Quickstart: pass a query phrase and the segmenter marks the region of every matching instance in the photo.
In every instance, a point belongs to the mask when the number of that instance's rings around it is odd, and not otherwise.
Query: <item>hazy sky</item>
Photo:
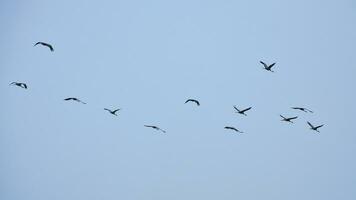
[[[194,200],[198,199],[211,200],[258,200],[262,199],[275,200],[354,200],[356,196],[356,136],[354,131],[356,68],[355,52],[356,40],[356,4],[354,0],[242,1],[202,1],[194,0],[166,1],[162,0],[104,1],[91,2],[82,0],[40,1],[2,0],[0,6],[0,200],[119,200]],[[259,60],[269,63],[276,62],[274,74],[263,70]],[[290,106],[305,106],[315,111],[314,115],[291,110]],[[294,124],[282,123],[278,114],[299,117]],[[240,107],[254,107],[244,116],[235,114],[232,105]],[[307,120],[316,125],[324,124],[319,135],[308,129]],[[55,52],[41,46],[32,47],[38,40],[53,44]],[[76,96],[89,104],[85,105],[74,102],[64,102],[63,98]],[[155,124],[166,130],[166,134],[144,127],[143,124]],[[13,81],[28,83],[28,91],[8,84]],[[117,118],[102,109],[105,108],[122,108]],[[246,133],[241,135],[222,128],[227,125],[234,126]],[[201,103],[200,107],[184,103],[187,98],[197,98]]]

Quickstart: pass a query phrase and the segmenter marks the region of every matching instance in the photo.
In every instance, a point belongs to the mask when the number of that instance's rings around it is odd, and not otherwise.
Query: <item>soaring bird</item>
[[[151,128],[164,132],[162,133],[166,133],[166,131],[165,131],[160,128],[156,126],[150,125],[145,125],[143,126]]]
[[[44,42],[38,42],[33,46],[38,46],[36,45],[40,44],[47,47],[53,52],[54,51],[54,47],[53,49],[52,45],[49,44]]]
[[[200,107],[200,104],[198,100],[193,99],[189,99],[185,101],[185,103],[192,102],[196,103],[198,107],[199,105]]]
[[[86,103],[82,101],[77,98],[73,97],[70,97],[63,100],[67,101],[71,101],[70,100],[82,103],[82,104],[86,104]]]
[[[281,121],[283,121],[293,123],[293,121],[291,121],[298,118],[298,116],[294,117],[287,118],[281,115],[279,116],[283,118]]]
[[[106,108],[103,109],[106,110],[112,114],[117,116],[116,112],[122,109],[111,110]]]
[[[277,63],[273,63],[270,65],[268,65],[262,61],[259,62],[262,64],[263,64],[265,70],[273,72],[275,71],[271,70],[271,68]]]
[[[300,107],[290,107],[293,109],[302,111],[307,113],[308,112],[312,113],[314,112],[306,108]]]
[[[247,111],[251,109],[252,107],[247,108],[242,110],[240,110],[235,106],[233,106],[234,108],[237,112],[236,113],[242,114],[246,116],[248,116],[244,113]]]
[[[308,120],[307,123],[310,127],[310,129],[315,131],[319,132],[321,131],[317,130],[323,126],[325,125],[313,126]]]
[[[233,130],[239,133],[243,133],[243,132],[239,130],[234,127],[228,126],[226,126],[223,128]]]
[[[17,82],[13,82],[9,84],[12,85],[13,85],[26,89],[28,88],[26,84],[24,83]]]

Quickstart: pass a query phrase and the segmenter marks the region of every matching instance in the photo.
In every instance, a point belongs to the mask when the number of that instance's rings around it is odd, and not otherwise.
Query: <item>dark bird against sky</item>
[[[73,97],[70,97],[63,100],[68,101],[74,101],[79,102],[83,104],[87,104],[86,103],[82,101],[77,98]]]
[[[54,50],[53,46],[47,43],[43,42],[37,42],[34,46],[40,45],[38,44],[48,47],[53,53]]]
[[[281,115],[279,116],[283,118],[281,121],[290,122],[290,123],[294,123],[295,122],[291,121],[298,118],[298,116],[287,118]]]
[[[233,130],[239,133],[243,133],[243,132],[239,130],[234,127],[228,126],[226,126],[223,128]]]
[[[26,89],[28,88],[26,84],[24,83],[17,82],[13,82],[9,84],[12,85],[13,85]]]
[[[272,67],[277,63],[273,63],[270,65],[268,65],[262,61],[259,62],[262,64],[263,64],[265,70],[269,71],[274,72],[272,69]]]
[[[314,112],[306,108],[300,107],[290,107],[293,109],[302,111],[308,113],[306,112],[312,113]]]
[[[166,131],[156,126],[150,125],[143,125],[146,127],[152,128],[162,132],[165,133],[166,133]]]
[[[233,106],[234,108],[237,112],[235,112],[246,116],[248,116],[244,113],[247,111],[251,109],[252,107],[247,108],[242,110],[239,109],[235,106]]]
[[[111,109],[104,108],[104,110],[105,110],[111,113],[112,115],[116,115],[117,116],[116,112],[122,109],[109,110]]]
[[[317,130],[325,125],[313,126],[308,120],[307,123],[310,127],[310,129],[315,131],[319,132],[321,131]]]
[[[198,100],[193,99],[189,99],[185,101],[185,103],[192,102],[196,103],[198,107],[199,105],[200,107],[200,104]]]

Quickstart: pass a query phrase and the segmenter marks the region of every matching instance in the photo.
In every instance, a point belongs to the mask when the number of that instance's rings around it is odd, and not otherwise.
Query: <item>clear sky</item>
[[[0,199],[7,200],[119,200],[197,200],[235,199],[256,200],[262,199],[275,200],[354,200],[356,196],[356,136],[354,131],[356,68],[355,52],[356,42],[356,3],[352,0],[309,0],[287,1],[282,0],[206,1],[191,0],[169,1],[160,0],[104,1],[2,0],[0,6]],[[254,107],[244,116],[235,114],[232,105],[240,107]],[[281,122],[278,114],[300,117],[293,124]],[[277,62],[273,73],[263,70],[260,60],[270,63]],[[320,134],[309,130],[306,120],[316,125],[325,124]],[[292,110],[291,106],[304,106],[314,110],[313,115]],[[39,41],[51,43],[56,51],[51,52],[45,47],[32,45]],[[64,97],[79,97],[88,104],[65,102]],[[144,127],[143,124],[154,124],[166,130],[166,134]],[[28,91],[8,84],[13,81],[28,83]],[[117,118],[102,109],[105,108],[122,108]],[[197,98],[201,103],[200,107],[184,103],[187,98]],[[246,134],[238,134],[222,128],[227,125],[234,126]]]

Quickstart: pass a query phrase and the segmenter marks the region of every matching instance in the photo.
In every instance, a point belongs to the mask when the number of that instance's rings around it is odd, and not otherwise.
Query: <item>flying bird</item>
[[[235,106],[233,106],[234,108],[237,112],[236,113],[242,114],[246,116],[248,116],[244,113],[247,111],[251,109],[252,107],[247,108],[242,110],[240,110]]]
[[[306,108],[300,107],[290,107],[293,109],[302,111],[307,113],[308,112],[312,113],[314,112]]]
[[[310,127],[310,129],[315,131],[319,132],[321,131],[317,130],[325,125],[313,126],[308,120],[307,123]]]
[[[198,100],[193,99],[189,99],[185,101],[185,103],[192,102],[196,103],[198,107],[199,105],[200,107],[200,104]]]
[[[277,63],[273,63],[270,65],[268,65],[262,61],[259,62],[262,64],[263,64],[265,70],[269,71],[274,72],[271,68]]]
[[[28,88],[26,84],[24,83],[17,82],[13,82],[9,84],[12,85],[13,85],[26,89]]]
[[[111,113],[112,114],[117,116],[116,112],[122,109],[111,110],[106,108],[103,109]]]
[[[143,125],[146,127],[152,128],[158,130],[159,131],[163,131],[161,132],[166,133],[166,131],[165,131],[160,128],[156,126],[150,125]]]
[[[229,126],[225,126],[224,129],[228,129],[233,130],[239,133],[245,133],[239,130],[234,127]]]
[[[48,47],[53,53],[54,50],[53,46],[47,43],[43,42],[37,42],[34,46],[40,45],[38,44]]]
[[[77,98],[73,97],[70,97],[63,100],[67,101],[71,101],[69,100],[79,102],[83,104],[87,104],[86,103],[82,101]]]
[[[299,116],[287,118],[281,115],[279,116],[283,118],[281,121],[290,122],[290,123],[294,123],[292,120],[299,118],[297,117]]]

